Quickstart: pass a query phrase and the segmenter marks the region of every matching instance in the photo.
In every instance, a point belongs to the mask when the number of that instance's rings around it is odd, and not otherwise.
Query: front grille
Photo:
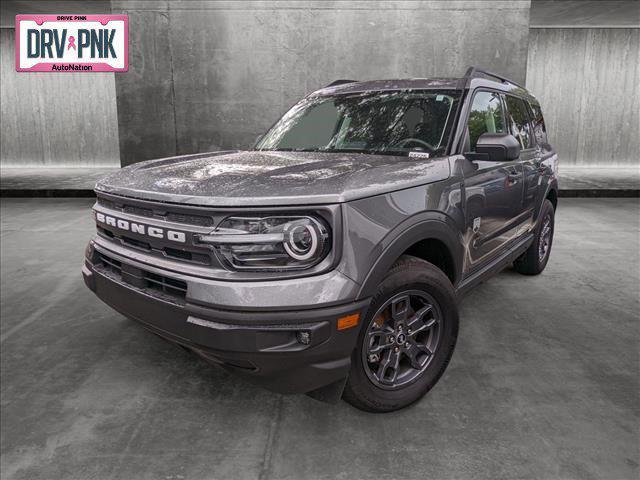
[[[161,229],[172,230],[183,233],[185,240],[181,243],[171,241],[165,236],[150,236],[143,232],[120,228],[113,223],[97,223],[97,232],[99,236],[126,248],[139,251],[158,258],[207,267],[217,266],[218,262],[212,249],[205,245],[199,244],[196,237],[198,234],[207,233],[219,222],[224,214],[207,208],[163,203],[161,202],[136,199],[108,194],[98,193],[96,211],[118,218],[120,212],[127,215],[127,219],[149,227],[160,224],[156,220],[167,222],[172,226],[163,225]],[[190,228],[182,228],[186,224]]]
[[[97,233],[101,236],[115,242],[119,242],[122,245],[146,252],[162,258],[166,258],[174,260],[183,261],[200,265],[211,265],[212,261],[210,252],[204,253],[177,249],[166,246],[153,246],[148,242],[144,241],[124,235],[114,233],[102,227],[98,226]]]
[[[187,284],[183,281],[161,275],[155,274],[121,262],[102,253],[96,252],[93,260],[94,268],[121,283],[126,283],[151,295],[166,301],[170,301],[174,303],[183,304],[186,298]]]
[[[193,215],[173,213],[174,212],[167,212],[166,219],[171,222],[181,223],[186,224],[207,227],[214,227],[214,222],[213,218],[204,216]]]
[[[153,218],[154,214],[153,210],[149,209],[132,206],[128,205],[124,205],[123,207],[119,209],[119,210],[129,214],[148,217]],[[110,202],[115,205],[114,202]]]
[[[132,201],[125,198],[118,198],[117,201],[98,196],[97,201],[98,205],[102,206],[109,209],[143,217],[163,220],[165,221],[200,227],[213,227],[215,223],[213,216],[195,214],[193,213],[173,212],[166,209],[169,208],[162,205],[156,205],[153,209],[134,205]]]

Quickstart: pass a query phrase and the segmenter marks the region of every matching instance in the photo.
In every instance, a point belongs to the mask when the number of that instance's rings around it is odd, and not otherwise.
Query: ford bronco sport
[[[547,140],[540,104],[525,88],[499,75],[472,67],[459,79],[416,79],[362,82],[341,80],[313,93],[292,107],[250,150],[197,154],[142,162],[122,169],[97,182],[94,212],[98,232],[87,247],[83,273],[86,284],[104,302],[158,334],[272,390],[285,393],[305,393],[326,401],[342,397],[358,408],[376,412],[396,410],[418,400],[436,384],[452,356],[458,332],[457,298],[509,264],[525,275],[540,274],[548,262],[552,242],[557,194],[557,156]]]

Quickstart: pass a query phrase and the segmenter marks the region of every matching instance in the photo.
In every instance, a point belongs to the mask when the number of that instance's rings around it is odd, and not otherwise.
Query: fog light
[[[298,331],[296,335],[297,341],[302,344],[307,345],[310,343],[310,333],[306,331]]]

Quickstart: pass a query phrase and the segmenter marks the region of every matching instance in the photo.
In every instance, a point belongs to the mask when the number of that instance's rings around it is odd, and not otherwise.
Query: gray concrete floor
[[[539,277],[525,277],[507,270],[474,290],[462,303],[460,339],[450,367],[434,390],[414,407],[393,414],[370,415],[342,403],[328,406],[304,396],[281,396],[264,391],[207,364],[128,321],[99,302],[81,283],[80,266],[84,247],[93,230],[88,200],[3,199],[1,241],[1,475],[3,479],[315,479],[390,478],[478,479],[521,478],[638,479],[640,448],[639,278],[640,206],[638,199],[561,199],[555,241],[548,269]]]
[[[604,189],[615,190],[636,190],[640,189],[640,167],[624,168],[600,168],[578,167],[561,167],[558,174],[559,178],[559,185],[561,189],[574,190]]]
[[[85,189],[92,190],[98,180],[102,177],[119,169],[118,167],[106,168],[3,168],[0,171],[0,189],[5,190],[54,190]]]

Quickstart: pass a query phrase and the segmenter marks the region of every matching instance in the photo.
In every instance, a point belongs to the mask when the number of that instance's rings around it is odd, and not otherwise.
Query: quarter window
[[[508,116],[512,134],[517,138],[521,145],[521,149],[526,149],[531,148],[533,144],[529,112],[524,101],[519,98],[508,95],[506,97],[506,104],[508,112]]]
[[[506,127],[505,117],[499,94],[491,92],[481,92],[475,94],[468,121],[469,142],[470,151],[474,152],[479,137],[484,133],[506,133]]]
[[[530,102],[530,104],[533,114],[533,127],[534,135],[536,140],[539,144],[543,143],[547,143],[547,137],[546,128],[544,120],[540,106],[536,103]]]

